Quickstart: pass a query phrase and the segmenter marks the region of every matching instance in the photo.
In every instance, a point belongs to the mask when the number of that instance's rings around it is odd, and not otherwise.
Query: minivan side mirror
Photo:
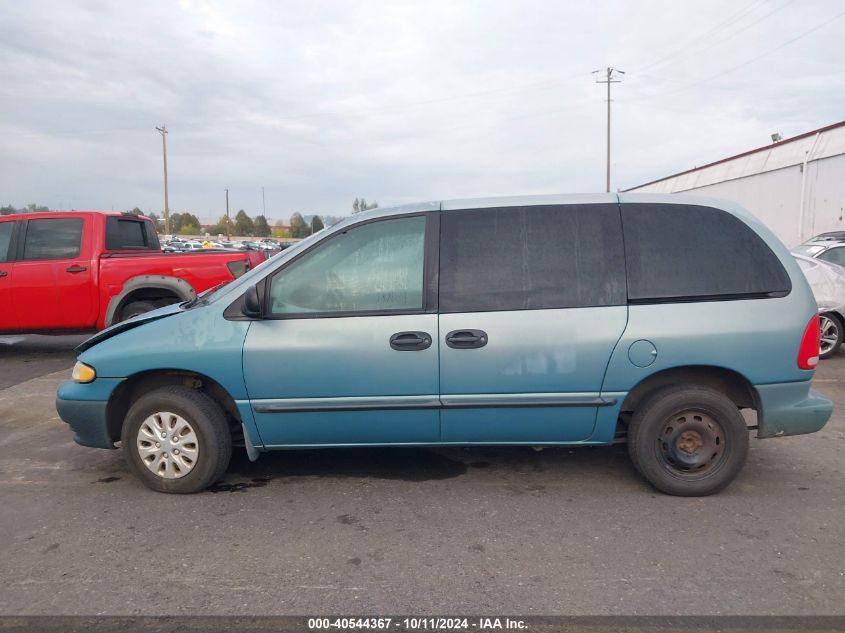
[[[256,285],[252,285],[246,290],[241,307],[241,311],[243,315],[252,318],[259,318],[261,315],[261,303],[259,293]]]

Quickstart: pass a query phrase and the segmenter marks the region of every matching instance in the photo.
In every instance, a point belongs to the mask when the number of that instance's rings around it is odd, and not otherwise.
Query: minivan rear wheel
[[[745,463],[749,445],[749,435],[745,421],[736,405],[721,392],[703,386],[683,385],[660,390],[642,401],[633,415],[628,430],[628,451],[635,468],[657,489],[668,494],[680,496],[703,496],[713,494],[725,488],[737,475]]]
[[[223,412],[213,399],[201,392],[182,386],[167,386],[152,391],[140,397],[130,408],[125,418],[121,437],[122,447],[127,463],[134,474],[153,490],[171,493],[192,493],[200,491],[217,481],[227,468],[231,457],[232,447],[231,435]]]
[[[843,341],[843,326],[841,321],[836,314],[829,313],[822,313],[820,316],[820,359],[828,359],[837,353]]]

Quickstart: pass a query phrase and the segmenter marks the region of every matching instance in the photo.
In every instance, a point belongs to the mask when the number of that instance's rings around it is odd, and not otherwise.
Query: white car
[[[818,304],[821,324],[821,335],[820,358],[829,358],[837,352],[843,341],[843,334],[845,330],[845,268],[817,259],[793,252],[793,255],[801,268],[810,285]]]

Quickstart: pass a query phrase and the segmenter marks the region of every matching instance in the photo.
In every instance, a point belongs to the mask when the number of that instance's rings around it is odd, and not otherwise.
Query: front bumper
[[[112,449],[116,448],[108,430],[107,411],[108,401],[113,391],[121,381],[120,379],[104,379],[98,378],[91,383],[81,384],[70,380],[63,383],[59,388],[56,400],[56,408],[62,420],[70,426],[74,433],[74,441],[83,446]]]
[[[811,381],[761,385],[755,385],[760,399],[760,406],[758,412],[758,438],[764,438],[811,433],[820,430],[827,422],[832,415],[833,403],[811,387]]]

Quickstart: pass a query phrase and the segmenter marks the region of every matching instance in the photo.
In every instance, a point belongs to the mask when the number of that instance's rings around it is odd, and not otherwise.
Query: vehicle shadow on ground
[[[263,454],[257,462],[250,462],[243,450],[236,449],[226,475],[209,490],[213,492],[233,491],[262,486],[273,480],[299,477],[383,479],[416,482],[456,478],[474,471],[490,471],[500,475],[567,471],[570,475],[577,471],[581,477],[616,471],[621,478],[629,474],[630,466],[624,446],[548,448],[538,452],[529,447],[437,448],[354,448],[275,451]]]

